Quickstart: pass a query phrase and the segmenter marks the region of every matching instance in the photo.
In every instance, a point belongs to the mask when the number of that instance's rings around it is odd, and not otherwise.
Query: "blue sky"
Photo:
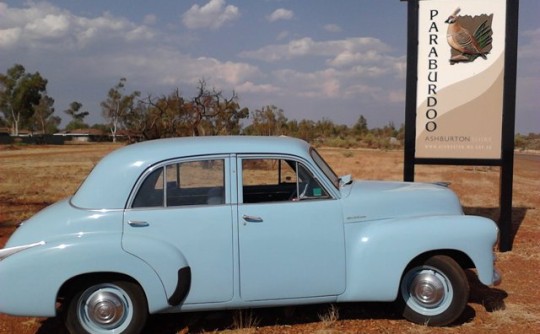
[[[185,97],[193,96],[198,81],[202,79],[228,96],[236,90],[242,105],[254,110],[272,104],[284,110],[288,119],[330,119],[339,124],[351,125],[362,115],[367,118],[369,127],[383,126],[392,121],[398,126],[404,122],[407,3],[396,0],[184,0],[163,0],[152,2],[145,0],[101,1],[0,1],[0,72],[4,73],[15,63],[23,64],[29,73],[39,71],[48,81],[48,92],[55,100],[56,114],[68,120],[63,112],[72,101],[79,101],[90,114],[86,121],[90,124],[103,121],[99,104],[121,77],[127,78],[127,92],[138,90],[144,95],[161,96],[179,88]],[[540,132],[540,19],[540,0],[520,0],[520,10],[516,130],[521,133]]]

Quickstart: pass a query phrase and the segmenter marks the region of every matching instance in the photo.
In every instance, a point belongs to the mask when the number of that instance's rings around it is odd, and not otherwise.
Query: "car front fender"
[[[130,277],[139,283],[147,296],[149,312],[155,312],[168,308],[167,295],[158,274],[150,266],[140,259],[124,251],[120,246],[121,233],[90,233],[42,244],[16,253],[0,261],[0,312],[15,315],[52,317],[56,315],[56,301],[60,290],[64,283],[71,279],[81,275],[109,273],[122,274]]]
[[[432,252],[457,252],[462,253],[469,257],[477,269],[479,278],[482,283],[488,285],[493,283],[493,247],[497,239],[498,229],[494,222],[485,218],[473,216],[432,216],[379,221],[369,221],[345,224],[347,260],[347,290],[338,300],[345,301],[363,300],[368,301],[393,301],[397,297],[398,289],[402,274],[408,265],[416,258],[424,254]]]

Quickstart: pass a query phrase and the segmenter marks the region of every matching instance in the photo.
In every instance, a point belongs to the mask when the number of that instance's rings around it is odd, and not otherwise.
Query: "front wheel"
[[[114,333],[133,334],[140,333],[144,326],[147,316],[147,304],[145,296],[140,286],[132,282],[122,281],[115,282],[104,282],[81,286],[68,302],[66,318],[66,326],[70,333],[83,333],[110,334]]]
[[[463,269],[450,257],[441,255],[437,255],[429,258],[421,263],[416,263],[408,268],[403,276],[400,286],[400,303],[402,315],[407,319],[415,323],[433,326],[445,326],[455,321],[462,313],[468,301],[469,293],[469,284]]]

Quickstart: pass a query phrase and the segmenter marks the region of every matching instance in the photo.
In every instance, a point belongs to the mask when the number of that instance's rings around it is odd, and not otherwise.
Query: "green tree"
[[[331,120],[327,118],[323,118],[323,119],[316,122],[315,127],[315,135],[316,137],[320,137],[323,139],[327,139],[335,137],[339,134],[335,125]]]
[[[284,135],[287,131],[287,124],[288,120],[284,115],[284,111],[274,105],[268,105],[252,112],[252,123],[250,127],[247,132],[248,134],[255,135],[273,136]]]
[[[160,137],[157,135],[153,135],[151,130],[152,124],[150,119],[151,111],[151,107],[148,101],[152,101],[152,96],[150,95],[144,99],[137,100],[134,104],[134,107],[129,110],[124,116],[122,120],[122,126],[128,130],[128,136],[134,135],[138,140],[139,138],[147,140],[156,138]],[[134,139],[130,138],[128,139],[131,141]]]
[[[311,120],[306,120],[304,119],[299,122],[298,127],[298,131],[297,136],[302,139],[308,142],[312,142],[315,138],[316,137],[315,130],[315,122]]]
[[[151,107],[148,122],[149,120],[149,129],[155,138],[182,136],[192,136],[192,118],[191,105],[182,96],[178,88],[177,88],[167,96],[163,96],[152,103],[150,97],[148,100]]]
[[[89,115],[89,111],[78,111],[83,107],[82,103],[74,101],[70,104],[68,109],[64,110],[64,112],[72,117],[72,120],[68,124],[65,129],[69,131],[77,129],[89,128],[88,124],[84,123],[84,118]]]
[[[20,126],[29,126],[30,121],[34,113],[34,108],[40,101],[42,92],[46,91],[47,80],[42,77],[39,72],[32,74],[26,72],[25,67],[19,64],[15,64],[14,66],[8,69],[6,74],[0,74],[0,108],[5,116],[6,121],[12,129],[13,135],[18,135]]]
[[[285,135],[294,137],[298,137],[299,125],[298,121],[296,120],[289,120],[286,125],[286,131]]]
[[[114,142],[116,142],[117,131],[127,115],[134,105],[135,99],[140,96],[140,92],[135,91],[128,95],[125,94],[125,88],[126,78],[121,78],[115,86],[109,90],[105,101],[101,102],[102,114],[109,123],[109,128]]]
[[[56,116],[52,116],[55,110],[54,105],[54,99],[46,94],[43,94],[40,99],[39,104],[34,107],[34,113],[31,119],[32,129],[39,129],[43,134],[56,132],[59,125],[61,121],[60,117]]]
[[[353,133],[358,136],[363,137],[369,132],[368,125],[366,118],[362,115],[360,115],[360,116],[355,124],[354,123],[353,129]]]

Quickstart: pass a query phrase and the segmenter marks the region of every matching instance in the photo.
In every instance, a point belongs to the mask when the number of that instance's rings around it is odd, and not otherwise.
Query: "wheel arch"
[[[161,281],[157,278],[149,277],[148,275],[138,276],[120,272],[103,270],[105,271],[84,272],[69,278],[61,284],[56,296],[57,301],[64,302],[68,300],[80,288],[93,284],[117,281],[124,281],[133,283],[138,285],[144,294],[146,300],[149,313],[154,313],[162,310],[170,306],[167,301],[164,289]]]
[[[60,288],[56,297],[60,300],[69,298],[76,292],[78,288],[82,286],[86,286],[90,284],[95,284],[100,282],[121,281],[128,281],[139,285],[143,290],[147,299],[146,292],[142,286],[137,280],[132,277],[128,275],[116,272],[93,272],[89,273],[85,273],[72,277],[63,283]]]
[[[431,326],[445,326],[451,324],[462,314],[469,299],[470,286],[464,271],[464,264],[460,262],[464,254],[448,252],[438,252],[426,252],[409,263],[402,275],[396,303],[397,309],[406,319],[415,323]]]
[[[414,265],[422,262],[426,260],[431,257],[438,255],[443,255],[447,256],[451,258],[455,261],[464,269],[470,269],[476,267],[472,259],[464,252],[460,250],[452,249],[440,249],[438,250],[433,250],[427,251],[418,255],[411,260],[404,269],[402,275],[407,271],[407,269]]]
[[[437,250],[432,250],[422,253],[411,259],[409,263],[403,268],[399,282],[401,283],[405,274],[406,274],[409,269],[424,262],[428,259],[434,256],[447,256],[451,258],[463,269],[470,269],[475,268],[475,265],[471,258],[464,252],[459,250],[451,249],[441,249]],[[398,284],[396,291],[396,295],[398,297],[400,288]]]

